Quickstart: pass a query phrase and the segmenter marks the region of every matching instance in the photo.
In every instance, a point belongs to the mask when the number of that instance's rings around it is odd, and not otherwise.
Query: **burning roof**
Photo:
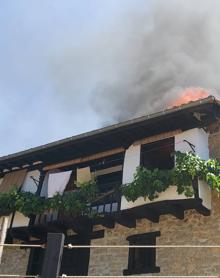
[[[179,97],[171,102],[169,106],[170,107],[177,107],[186,104],[190,102],[195,101],[206,98],[211,94],[206,90],[202,88],[197,88],[189,87],[191,88],[187,88],[183,91],[181,93]]]

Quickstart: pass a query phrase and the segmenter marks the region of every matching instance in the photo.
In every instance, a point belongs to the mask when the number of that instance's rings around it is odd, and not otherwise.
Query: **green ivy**
[[[45,198],[39,196],[29,192],[24,192],[14,188],[11,192],[7,193],[0,193],[0,215],[8,215],[15,211],[21,212],[22,214],[26,216],[42,214],[45,211],[50,209],[59,210],[65,213],[77,215],[81,215],[83,213],[89,213],[88,208],[89,203],[93,201],[96,197],[98,193],[98,188],[95,180],[91,180],[91,181],[81,184],[82,187],[74,191],[64,193],[63,195],[57,194],[52,198],[45,199]]]
[[[220,194],[220,165],[217,160],[212,159],[206,160],[208,161],[202,159],[198,156],[190,152],[186,153],[176,152],[175,155],[175,167],[170,170],[162,170],[156,169],[150,170],[143,167],[138,167],[136,172],[134,175],[134,180],[130,183],[122,186],[122,192],[125,197],[128,201],[134,201],[140,197],[148,198],[151,200],[157,198],[159,193],[166,191],[169,186],[173,185],[177,186],[177,190],[178,194],[184,193],[188,197],[192,197],[194,193],[193,184],[195,182],[199,179],[205,181],[210,187],[212,189],[216,191]]]
[[[193,196],[194,192],[193,187],[193,183],[199,179],[207,182],[211,189],[216,191],[220,195],[220,165],[217,160],[211,159],[207,160],[203,160],[198,156],[191,152],[187,153],[175,152],[175,167],[170,170],[162,170],[156,169],[150,170],[143,167],[138,167],[133,180],[130,184],[122,185],[122,193],[128,201],[134,201],[140,197],[148,198],[152,200],[158,197],[158,194],[167,190],[170,186],[175,185],[179,194],[184,194],[188,197]],[[58,210],[73,215],[80,215],[85,214],[89,215],[89,204],[95,200],[98,194],[98,188],[95,180],[90,181],[85,183],[79,184],[81,186],[75,191],[67,192],[62,195],[58,194],[52,198],[46,199],[29,192],[24,192],[14,189],[8,193],[0,193],[0,215],[7,215],[15,211],[18,211],[27,216],[40,214],[49,209]]]
[[[142,197],[146,198],[147,197],[151,200],[155,199],[158,195],[158,193],[165,191],[170,185],[172,181],[168,171],[164,170],[164,171],[157,169],[150,170],[143,167],[137,167],[137,171],[134,175],[134,179],[133,181],[122,188],[123,194],[129,202],[130,201],[134,201],[139,197],[143,196]]]
[[[15,205],[15,200],[14,200],[12,195],[10,194],[12,193],[0,193],[0,216],[8,215],[12,212],[14,211]]]
[[[88,213],[88,209],[89,205],[96,197],[98,193],[98,188],[95,180],[91,180],[91,181],[83,183],[81,183],[79,188],[77,190],[66,193],[62,194],[64,195],[57,194],[52,198],[47,201],[48,203],[47,208],[56,209],[54,210],[59,210],[65,213],[66,212],[70,214],[79,215],[83,213]]]

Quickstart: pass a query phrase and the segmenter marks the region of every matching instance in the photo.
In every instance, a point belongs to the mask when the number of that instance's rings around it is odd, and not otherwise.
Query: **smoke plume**
[[[220,38],[219,34],[220,28],[220,6],[218,1],[193,1],[156,1],[151,13],[139,15],[135,14],[128,16],[133,16],[130,20],[131,25],[127,28],[128,35],[121,45],[120,54],[115,65],[115,76],[114,80],[101,80],[96,85],[93,91],[91,102],[96,112],[106,121],[119,121],[144,114],[154,112],[167,107],[168,103],[179,96],[185,88],[192,87],[202,87],[212,91],[212,94],[220,90],[219,74],[220,72]]]
[[[144,114],[155,112],[166,108],[187,88],[203,88],[217,96],[220,91],[219,75],[220,71],[220,6],[219,1],[213,0],[208,1],[194,0],[169,0],[165,1],[155,0],[150,6],[149,1],[144,1],[146,8],[138,11],[127,8],[97,32],[95,32],[79,47],[68,46],[60,57],[56,55],[55,61],[53,61],[53,77],[56,82],[55,90],[66,92],[62,95],[68,99],[68,104],[88,101],[87,105],[95,111],[102,124],[121,121]],[[79,95],[80,90],[84,93]]]

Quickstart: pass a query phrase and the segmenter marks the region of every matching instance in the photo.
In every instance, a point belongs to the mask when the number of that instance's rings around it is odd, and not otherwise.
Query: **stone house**
[[[7,232],[5,242],[11,243],[34,244],[45,243],[49,232],[64,232],[66,243],[80,245],[220,245],[220,200],[216,193],[212,192],[206,183],[199,181],[197,190],[192,197],[188,198],[183,194],[177,194],[175,185],[171,186],[157,198],[153,200],[141,197],[131,203],[120,193],[119,186],[131,182],[137,167],[141,165],[152,168],[169,169],[175,165],[174,157],[170,155],[175,151],[193,151],[203,159],[214,158],[220,159],[220,103],[212,96],[205,99],[200,100],[114,125],[0,158],[0,192],[8,192],[14,184],[26,191],[48,198],[58,191],[63,193],[73,190],[72,185],[78,182],[88,181],[93,175],[97,178],[98,187],[103,197],[91,204],[91,210],[96,212],[98,216],[94,218],[89,218],[85,215],[78,217],[67,217],[58,212],[48,211],[40,215],[26,217],[19,212],[15,212],[7,216]],[[181,275],[220,275],[220,248],[138,248],[101,248],[82,249],[64,249],[60,274],[73,275]],[[19,248],[4,247],[2,259],[0,266],[0,274],[8,274],[33,275],[40,274],[44,256],[44,250],[40,248]],[[3,227],[5,216],[0,218]]]

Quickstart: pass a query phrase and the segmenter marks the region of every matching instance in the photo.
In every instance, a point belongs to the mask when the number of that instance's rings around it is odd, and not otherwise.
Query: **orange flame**
[[[192,101],[194,101],[205,98],[209,96],[209,92],[206,90],[202,88],[187,88],[181,93],[180,97],[170,103],[169,107],[171,108],[172,107],[180,106],[184,104],[186,104]]]

